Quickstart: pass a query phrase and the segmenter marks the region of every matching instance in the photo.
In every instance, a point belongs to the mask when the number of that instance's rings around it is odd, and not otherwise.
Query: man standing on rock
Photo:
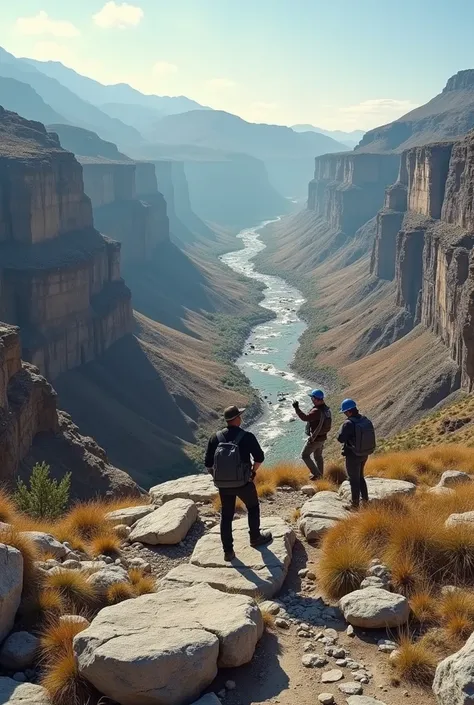
[[[233,406],[224,411],[225,428],[210,437],[205,456],[205,466],[209,473],[213,475],[215,485],[219,490],[221,505],[221,536],[224,552],[224,560],[231,562],[234,558],[232,525],[237,496],[244,503],[247,509],[251,547],[256,547],[268,544],[272,539],[272,533],[260,531],[260,513],[259,500],[254,480],[257,471],[264,460],[264,453],[255,436],[241,428],[243,410]]]
[[[312,480],[316,480],[323,477],[324,467],[323,448],[332,424],[331,412],[325,401],[324,392],[320,389],[314,389],[310,394],[313,404],[313,408],[306,414],[300,410],[298,401],[293,402],[294,409],[299,418],[307,423],[306,430],[308,437],[302,452],[301,456],[310,471]]]
[[[344,455],[346,470],[350,483],[352,499],[351,505],[352,509],[358,509],[361,497],[363,502],[368,502],[369,498],[367,485],[364,475],[364,469],[369,455],[373,453],[376,447],[375,431],[372,422],[367,417],[360,414],[355,401],[351,399],[346,399],[342,402],[340,411],[348,418],[341,426],[338,433],[337,439],[343,446],[342,454]]]

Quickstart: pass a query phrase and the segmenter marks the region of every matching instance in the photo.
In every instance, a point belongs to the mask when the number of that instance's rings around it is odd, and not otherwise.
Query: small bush
[[[437,664],[437,660],[431,650],[422,641],[414,642],[410,638],[406,637],[401,640],[396,657],[392,662],[400,678],[415,685],[423,687],[430,687],[432,683]]]
[[[109,523],[105,520],[105,515],[109,511],[108,507],[99,501],[92,501],[76,505],[68,514],[65,518],[63,526],[65,531],[69,531],[74,536],[78,536],[82,541],[89,542],[101,535],[109,533],[110,527]]]
[[[438,601],[435,599],[430,591],[425,589],[414,593],[409,600],[411,611],[414,618],[418,623],[424,626],[436,623],[438,615]]]
[[[91,584],[87,582],[88,576],[84,573],[74,570],[63,570],[61,571],[51,571],[45,576],[44,583],[45,587],[56,590],[61,596],[68,608],[75,612],[80,612],[91,608],[95,603],[97,599],[96,589]]]
[[[42,588],[37,595],[37,603],[38,609],[43,616],[53,617],[61,615],[64,611],[64,602],[60,591],[53,589],[46,589]]]
[[[135,593],[132,585],[126,582],[120,582],[112,585],[107,589],[106,598],[108,604],[112,605],[117,604],[128,599],[135,597]]]
[[[14,497],[15,503],[21,511],[35,518],[53,520],[61,516],[64,512],[69,502],[70,485],[71,473],[66,473],[60,482],[50,477],[50,466],[44,463],[34,465],[29,482],[29,489],[21,479],[18,480],[17,487]]]
[[[89,547],[90,553],[95,557],[102,555],[113,557],[117,557],[120,552],[121,540],[116,534],[111,531],[97,536],[90,542]]]
[[[80,676],[73,648],[73,638],[85,628],[83,625],[66,622],[51,622],[41,637],[41,649],[43,664],[43,676],[40,684],[47,690],[54,705],[83,705],[91,701],[92,690],[85,680]]]
[[[70,621],[50,620],[40,637],[40,645],[42,657],[47,660],[53,660],[68,653],[69,647],[75,636],[86,628],[85,625]]]
[[[364,547],[353,542],[341,544],[329,547],[323,542],[318,571],[319,584],[330,599],[338,599],[351,592],[360,588],[360,584],[366,576],[370,559],[370,555]]]
[[[343,463],[340,461],[338,462],[328,462],[326,465],[324,475],[327,480],[333,485],[339,486],[347,479],[347,475],[345,471]]]
[[[388,562],[391,572],[393,585],[398,592],[408,597],[416,592],[422,586],[424,582],[428,582],[423,573],[420,573],[419,567],[416,561],[410,553],[404,554],[394,554]]]
[[[450,637],[459,640],[466,639],[474,630],[474,593],[464,590],[456,590],[442,596],[439,606],[439,614],[442,625]]]

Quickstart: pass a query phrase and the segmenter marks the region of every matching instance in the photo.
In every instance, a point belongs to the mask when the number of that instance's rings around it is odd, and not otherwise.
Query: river
[[[258,226],[241,231],[237,236],[243,242],[243,248],[223,255],[220,259],[233,270],[263,283],[265,287],[261,306],[275,313],[275,318],[269,322],[255,326],[247,340],[242,354],[237,361],[237,365],[260,395],[263,403],[263,414],[249,429],[257,435],[269,461],[273,462],[298,458],[305,440],[304,425],[295,415],[291,402],[296,398],[304,409],[310,408],[311,402],[307,396],[311,385],[296,374],[290,366],[298,346],[298,341],[307,325],[298,317],[298,311],[305,300],[301,292],[278,277],[257,272],[253,258],[267,246],[260,240],[260,232],[270,221],[266,221]]]

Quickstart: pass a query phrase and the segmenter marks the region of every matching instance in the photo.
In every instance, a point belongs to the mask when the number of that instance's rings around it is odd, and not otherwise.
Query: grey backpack
[[[219,442],[214,456],[213,475],[214,483],[217,488],[237,488],[245,485],[251,480],[251,467],[249,463],[243,463],[241,459],[239,448],[239,444],[246,432],[241,429],[233,441],[228,441],[222,431],[216,434]]]
[[[351,447],[352,452],[357,456],[363,457],[372,454],[376,448],[376,440],[374,427],[371,420],[364,416],[362,416],[358,419],[351,418],[350,419],[354,425],[355,437],[355,441],[354,446]]]

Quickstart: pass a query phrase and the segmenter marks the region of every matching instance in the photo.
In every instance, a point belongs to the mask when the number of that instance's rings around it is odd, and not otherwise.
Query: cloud
[[[152,70],[155,75],[165,76],[169,76],[178,72],[178,65],[165,61],[157,61],[153,66]]]
[[[224,78],[214,78],[206,81],[206,86],[211,89],[216,90],[223,90],[231,88],[236,86],[236,83],[230,79]]]
[[[34,59],[41,61],[59,61],[69,66],[74,57],[72,50],[68,46],[52,41],[43,41],[35,43],[29,53],[29,56]]]
[[[339,113],[344,115],[348,123],[355,124],[361,127],[370,123],[371,126],[376,126],[389,122],[418,107],[419,105],[408,100],[399,100],[387,98],[365,100],[358,104],[338,109]]]
[[[15,27],[16,31],[25,35],[51,35],[57,37],[64,37],[71,38],[79,35],[80,31],[74,24],[66,20],[55,20],[49,17],[46,11],[40,10],[37,15],[28,17],[20,17],[16,20]]]
[[[144,15],[143,10],[139,7],[123,2],[121,4],[117,3],[113,0],[105,4],[103,8],[98,13],[94,14],[92,18],[95,24],[102,28],[107,29],[113,28],[124,29],[137,26],[141,21]]]

